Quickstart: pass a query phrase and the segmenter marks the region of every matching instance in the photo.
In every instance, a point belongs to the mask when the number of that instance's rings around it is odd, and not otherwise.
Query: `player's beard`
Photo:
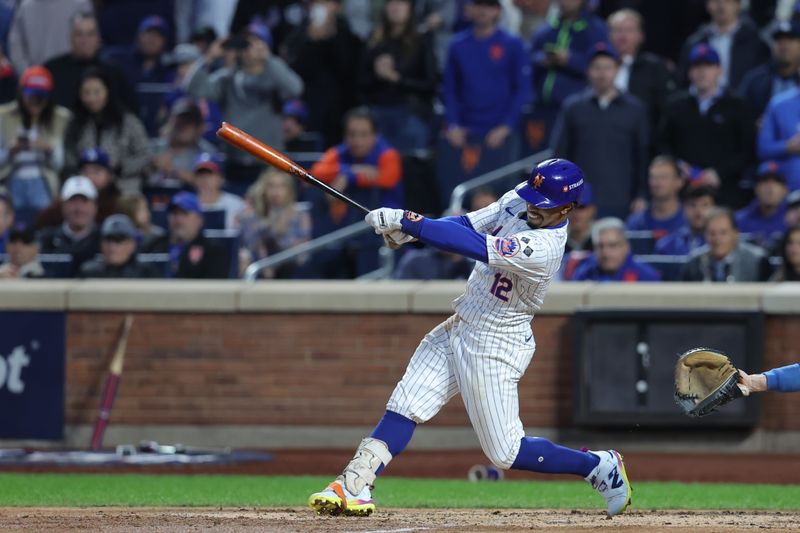
[[[541,228],[545,220],[544,216],[538,213],[533,213],[529,211],[527,213],[527,222],[529,226],[535,229]]]

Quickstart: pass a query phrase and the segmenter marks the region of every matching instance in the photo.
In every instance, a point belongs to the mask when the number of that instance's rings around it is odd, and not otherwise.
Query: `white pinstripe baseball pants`
[[[455,315],[436,327],[424,337],[409,363],[406,372],[389,399],[387,409],[420,423],[430,420],[459,390],[470,420],[478,436],[483,451],[493,464],[507,470],[516,459],[524,431],[519,415],[518,382],[533,357],[535,345],[529,325],[501,332],[474,328]]]

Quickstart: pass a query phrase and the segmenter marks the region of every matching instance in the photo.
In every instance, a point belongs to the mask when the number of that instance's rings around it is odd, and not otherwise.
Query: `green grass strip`
[[[0,473],[0,506],[157,506],[288,507],[304,506],[309,494],[326,486],[330,478],[305,476],[182,475],[35,474]],[[373,495],[380,506],[415,508],[534,508],[601,509],[604,501],[584,482],[511,481],[474,483],[467,481],[396,478],[388,476],[382,479]],[[733,509],[800,510],[800,486],[728,484],[690,484],[670,482],[642,482],[634,485],[633,509]]]

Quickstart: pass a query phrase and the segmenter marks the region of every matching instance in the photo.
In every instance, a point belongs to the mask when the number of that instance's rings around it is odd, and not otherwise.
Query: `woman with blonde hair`
[[[307,210],[302,209],[296,201],[295,184],[292,176],[271,168],[264,171],[246,193],[247,208],[240,218],[241,237],[240,262],[242,272],[250,263],[308,241],[311,236],[311,218]],[[274,271],[262,271],[263,277],[290,278],[295,268],[302,263],[303,259],[294,263],[286,265]]]

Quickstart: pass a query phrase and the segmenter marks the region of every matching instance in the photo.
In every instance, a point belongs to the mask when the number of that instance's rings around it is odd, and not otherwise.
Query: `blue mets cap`
[[[533,168],[529,179],[516,187],[516,193],[528,203],[540,208],[548,209],[563,206],[580,200],[584,187],[584,177],[580,168],[570,161],[563,159],[550,159],[541,162]]]
[[[694,46],[691,50],[689,56],[689,64],[692,66],[700,64],[720,65],[721,63],[720,56],[714,48],[705,43],[701,43]]]
[[[252,35],[265,42],[271,49],[273,45],[273,38],[271,32],[268,27],[264,24],[257,22],[251,22],[246,28],[246,34]]]
[[[88,148],[81,152],[78,166],[82,166],[86,164],[96,164],[107,168],[111,168],[110,159],[108,153],[101,148],[98,147]]]
[[[607,56],[619,63],[621,59],[616,49],[609,43],[603,41],[599,41],[592,46],[589,50],[588,55],[590,62],[599,56]]]
[[[301,99],[293,99],[285,102],[282,109],[282,115],[287,116],[294,117],[304,124],[308,121],[308,111],[306,106]]]
[[[149,30],[155,30],[159,32],[164,36],[169,35],[169,28],[165,19],[157,15],[151,15],[142,19],[139,25],[137,33],[142,33]]]
[[[196,194],[187,191],[183,191],[174,195],[170,201],[168,211],[172,211],[175,209],[179,209],[186,212],[195,212],[202,215],[202,208],[199,200]]]

